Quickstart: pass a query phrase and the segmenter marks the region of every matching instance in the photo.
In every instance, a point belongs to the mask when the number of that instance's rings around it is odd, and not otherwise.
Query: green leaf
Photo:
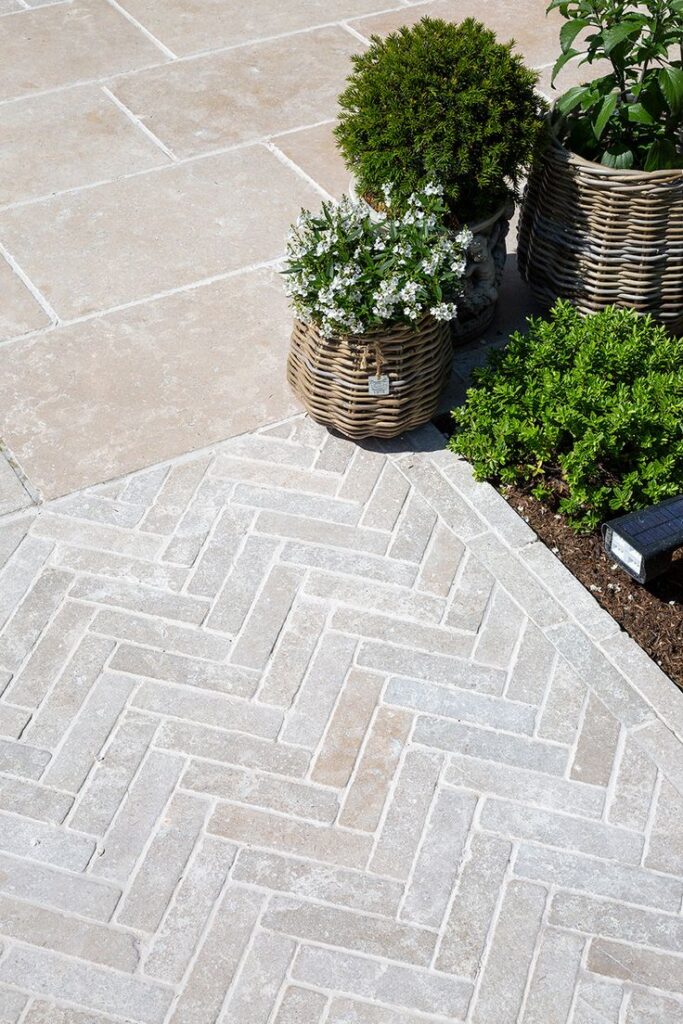
[[[655,120],[652,116],[641,103],[633,103],[628,105],[627,110],[627,114],[628,118],[631,122],[648,125],[654,124]]]
[[[600,139],[617,105],[618,97],[616,93],[612,93],[604,98],[599,112],[593,124],[593,128],[596,138]]]
[[[634,155],[631,149],[627,145],[620,143],[616,143],[608,149],[602,154],[601,163],[606,166],[612,167],[618,169],[629,169],[633,167],[634,161]]]
[[[575,86],[566,91],[556,102],[556,106],[562,114],[567,114],[575,108],[590,91],[589,86]]]
[[[579,51],[570,48],[568,51],[562,54],[554,64],[551,79],[551,86],[554,86],[554,83],[557,76],[566,63],[576,56],[577,56]]]
[[[677,162],[677,156],[676,149],[672,141],[667,139],[656,139],[648,149],[644,167],[645,171],[652,171],[672,168],[676,166]]]
[[[605,30],[602,34],[605,53],[609,55],[616,47],[630,36],[639,34],[642,28],[642,20],[638,19],[635,23],[631,20],[626,20],[612,27]]]
[[[576,19],[567,22],[563,25],[560,31],[560,43],[562,52],[565,53],[571,48],[574,41],[579,33],[591,23],[585,19]]]
[[[676,115],[680,113],[683,106],[683,69],[675,67],[670,66],[660,69],[658,75],[658,82],[664,96],[671,112]]]

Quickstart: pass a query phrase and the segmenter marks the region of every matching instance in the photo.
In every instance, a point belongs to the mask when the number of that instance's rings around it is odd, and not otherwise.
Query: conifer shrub
[[[515,190],[544,132],[545,103],[535,91],[537,77],[513,51],[513,43],[499,44],[493,32],[471,17],[458,24],[425,17],[415,27],[401,29],[384,38],[373,36],[368,51],[353,57],[354,69],[339,100],[341,110],[335,133],[339,147],[357,181],[360,194],[381,207],[381,189],[388,181],[394,186],[394,202],[405,201],[429,181],[440,181],[449,210],[460,223],[470,222],[495,211]]]
[[[558,300],[547,319],[530,319],[528,333],[515,333],[505,349],[492,353],[486,366],[474,372],[474,386],[468,391],[465,405],[454,411],[455,431],[450,447],[472,463],[477,479],[528,487],[536,497],[563,513],[575,530],[590,531],[606,520],[683,492],[683,340],[670,337],[664,327],[632,310],[611,307],[583,319],[570,303]]]

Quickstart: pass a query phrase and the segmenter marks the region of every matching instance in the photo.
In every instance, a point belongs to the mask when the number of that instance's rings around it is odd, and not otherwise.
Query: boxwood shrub
[[[465,223],[496,210],[509,196],[529,162],[544,129],[542,116],[546,106],[535,90],[537,77],[512,50],[512,43],[499,44],[494,33],[470,17],[459,24],[425,17],[414,27],[402,29],[383,38],[373,35],[368,51],[353,57],[354,69],[339,100],[341,110],[335,136],[347,164],[358,180],[359,191],[371,200],[381,198],[384,184],[393,184],[392,205],[398,205],[433,180],[442,183],[447,203],[458,220]]]
[[[474,386],[467,392],[466,403],[454,411],[455,431],[450,447],[473,463],[476,478],[527,487],[539,498],[564,514],[575,530],[590,531],[606,519],[683,492],[683,339],[673,339],[649,317],[612,307],[583,319],[568,302],[558,301],[547,319],[530,319],[528,333],[515,333],[505,349],[492,353],[486,366],[474,372]]]

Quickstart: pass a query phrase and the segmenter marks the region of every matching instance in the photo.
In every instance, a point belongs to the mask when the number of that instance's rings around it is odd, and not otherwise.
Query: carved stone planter
[[[474,236],[469,253],[463,295],[458,304],[459,310],[458,318],[452,323],[452,336],[454,345],[462,345],[481,336],[493,321],[507,255],[506,244],[510,221],[514,213],[514,205],[511,200],[486,220],[468,225]]]

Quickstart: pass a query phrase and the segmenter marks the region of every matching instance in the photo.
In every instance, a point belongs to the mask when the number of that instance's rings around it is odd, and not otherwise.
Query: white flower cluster
[[[395,213],[391,210],[392,191],[389,185],[382,191],[388,212],[381,220],[371,216],[365,203],[344,197],[338,204],[324,203],[319,217],[304,211],[288,235],[285,270],[286,289],[297,315],[307,322],[316,324],[325,336],[360,334],[397,322],[414,323],[427,314],[442,320],[453,320],[472,236],[467,230],[455,234],[446,227],[447,212],[438,183],[431,183],[412,196],[402,211]]]

